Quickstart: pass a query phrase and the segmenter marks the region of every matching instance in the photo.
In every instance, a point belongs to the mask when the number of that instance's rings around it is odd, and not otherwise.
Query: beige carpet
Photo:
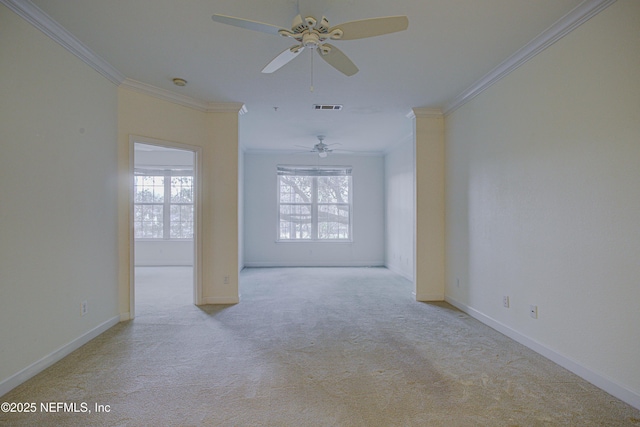
[[[616,399],[542,357],[444,303],[428,304],[415,302],[410,282],[382,268],[339,268],[245,269],[241,275],[241,303],[234,306],[191,306],[190,269],[149,268],[138,271],[138,318],[118,325],[0,399],[5,402],[86,402],[92,413],[0,414],[0,424],[14,426],[201,426],[627,426],[640,425],[640,412]],[[109,413],[95,413],[95,403],[109,406]]]

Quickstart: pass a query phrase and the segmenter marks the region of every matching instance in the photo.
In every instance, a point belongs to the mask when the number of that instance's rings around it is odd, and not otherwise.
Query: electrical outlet
[[[538,309],[536,305],[530,305],[530,317],[537,319],[538,317]]]
[[[81,316],[84,316],[88,311],[88,302],[85,300],[81,302]]]
[[[456,287],[459,288],[460,286],[460,279],[458,278],[456,278]]]
[[[224,284],[229,284],[229,276],[224,276]]]
[[[509,308],[509,296],[503,296],[503,307],[508,308]]]

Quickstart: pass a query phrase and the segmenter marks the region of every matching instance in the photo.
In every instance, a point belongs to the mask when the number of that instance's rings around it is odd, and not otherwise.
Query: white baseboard
[[[131,317],[130,312],[120,313],[120,322],[131,320]]]
[[[380,267],[384,266],[384,262],[346,262],[342,263],[338,262],[320,263],[311,263],[307,261],[303,261],[299,262],[244,262],[244,268],[276,268],[299,267]]]
[[[115,316],[82,335],[65,345],[52,352],[34,363],[25,368],[8,378],[0,382],[0,396],[4,395],[16,387],[52,365],[93,339],[120,322],[120,316]]]
[[[640,394],[636,393],[617,383],[613,380],[605,375],[594,371],[582,365],[568,357],[514,330],[500,322],[450,297],[445,296],[445,301],[490,327],[527,347],[568,370],[615,397],[640,410]]]
[[[407,273],[403,271],[399,268],[392,264],[386,264],[385,266],[387,269],[395,274],[399,275],[412,282],[414,281],[414,278],[412,273]]]
[[[203,305],[216,304],[224,305],[237,304],[239,303],[239,297],[203,297],[202,300],[203,301]]]

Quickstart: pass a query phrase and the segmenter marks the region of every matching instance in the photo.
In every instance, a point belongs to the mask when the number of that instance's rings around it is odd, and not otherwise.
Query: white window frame
[[[191,176],[195,181],[194,171],[191,169],[184,169],[178,167],[174,168],[161,169],[143,168],[134,168],[134,176],[160,176],[164,177],[164,195],[162,203],[137,202],[133,202],[134,207],[140,205],[163,205],[163,237],[135,237],[136,240],[157,241],[164,241],[168,240],[175,241],[188,241],[193,240],[193,237],[171,237],[171,206],[180,206],[185,205],[192,206],[194,222],[195,223],[195,203],[171,203],[171,177],[178,176]],[[192,180],[192,196],[195,200],[195,184]],[[134,184],[134,192],[135,190],[135,182]],[[193,231],[195,234],[195,226]]]
[[[353,242],[353,189],[352,166],[310,166],[288,165],[278,165],[276,177],[277,195],[276,205],[277,211],[276,242],[291,243],[349,243]],[[285,239],[280,236],[281,215],[281,189],[280,180],[282,175],[290,175],[307,176],[312,178],[311,199],[311,203],[282,203],[286,205],[306,205],[310,206],[311,214],[311,238],[301,238]],[[336,205],[347,206],[349,214],[348,234],[348,238],[330,239],[318,238],[318,216],[319,206],[323,205]],[[348,201],[344,203],[322,203],[318,201],[318,178],[332,176],[348,176]]]

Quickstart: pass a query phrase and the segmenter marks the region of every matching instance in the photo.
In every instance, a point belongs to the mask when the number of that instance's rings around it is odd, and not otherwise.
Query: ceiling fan
[[[312,149],[308,150],[307,147],[296,145],[298,147],[307,149],[305,152],[317,153],[319,157],[323,158],[327,157],[329,153],[334,150],[328,147],[335,145],[339,145],[339,143],[329,144],[324,143],[325,135],[318,135],[317,138],[320,141],[314,145]]]
[[[290,30],[264,23],[229,16],[214,14],[211,19],[217,22],[255,31],[287,37],[294,39],[297,44],[283,51],[262,69],[262,73],[273,73],[292,60],[306,48],[316,50],[322,59],[342,73],[348,76],[354,75],[359,71],[357,67],[345,54],[332,44],[327,43],[328,40],[353,40],[377,36],[402,31],[408,29],[408,18],[404,16],[392,16],[351,21],[332,27],[324,16],[319,20],[312,16],[303,17],[299,13],[294,19]]]

